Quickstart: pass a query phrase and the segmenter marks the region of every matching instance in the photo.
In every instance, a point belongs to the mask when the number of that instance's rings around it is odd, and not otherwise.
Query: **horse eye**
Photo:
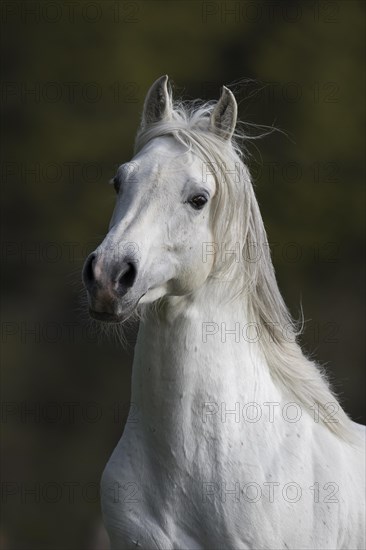
[[[202,209],[207,202],[207,198],[203,195],[197,195],[193,197],[188,201],[191,206],[195,209],[198,210]]]

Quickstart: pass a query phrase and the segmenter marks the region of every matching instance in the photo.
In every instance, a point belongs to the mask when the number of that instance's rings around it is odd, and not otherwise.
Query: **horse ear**
[[[168,120],[171,118],[172,108],[172,101],[170,92],[168,90],[168,75],[162,76],[153,83],[146,96],[144,104],[142,119],[142,126],[164,120]]]
[[[223,86],[221,96],[214,108],[211,115],[210,122],[210,130],[226,140],[230,140],[234,132],[237,120],[237,102],[232,92],[227,87]]]

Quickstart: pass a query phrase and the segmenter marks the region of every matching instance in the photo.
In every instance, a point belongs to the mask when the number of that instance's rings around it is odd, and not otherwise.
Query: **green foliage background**
[[[301,301],[305,317],[304,348],[327,367],[346,409],[356,421],[364,421],[364,321],[363,317],[364,229],[365,75],[364,71],[365,3],[356,1],[251,2],[149,1],[117,2],[106,0],[100,2],[75,1],[73,18],[68,15],[67,2],[3,2],[2,128],[5,147],[2,159],[4,299],[2,317],[2,384],[4,452],[1,477],[16,494],[3,498],[3,549],[59,549],[94,548],[93,531],[100,515],[98,498],[82,496],[80,486],[72,503],[65,488],[69,482],[98,484],[105,464],[122,431],[128,405],[132,349],[123,352],[116,342],[91,336],[80,306],[80,271],[85,256],[105,234],[114,202],[113,190],[107,184],[117,166],[130,158],[145,93],[155,78],[166,73],[174,80],[176,94],[189,98],[218,98],[221,85],[246,80],[245,86],[232,86],[238,93],[241,120],[283,128],[289,137],[277,132],[249,145],[249,159],[281,289],[295,317],[299,315]],[[53,503],[42,497],[42,488],[51,481],[63,486],[62,498]],[[88,403],[97,403],[103,414],[95,422],[82,416]],[[63,414],[53,422],[43,411],[62,406]],[[75,420],[64,412],[69,402],[75,403]],[[41,492],[41,497],[23,494],[32,487]],[[50,82],[62,94],[52,100]],[[52,22],[57,14],[49,4],[57,5],[62,17]],[[97,88],[101,92],[98,101],[89,99]],[[36,15],[27,14],[28,6],[35,5]],[[114,418],[116,402],[123,412]],[[24,92],[35,87],[39,95]],[[74,86],[75,98],[68,95]]]

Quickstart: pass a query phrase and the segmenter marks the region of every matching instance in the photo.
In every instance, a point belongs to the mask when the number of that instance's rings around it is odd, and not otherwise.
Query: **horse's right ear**
[[[234,132],[237,120],[237,105],[235,97],[231,91],[227,87],[223,86],[221,96],[214,108],[211,115],[210,122],[210,130],[225,140],[230,140]]]
[[[171,95],[168,90],[168,76],[164,75],[154,82],[148,92],[145,99],[142,118],[142,126],[157,122],[164,120],[170,120],[172,112],[172,102]]]

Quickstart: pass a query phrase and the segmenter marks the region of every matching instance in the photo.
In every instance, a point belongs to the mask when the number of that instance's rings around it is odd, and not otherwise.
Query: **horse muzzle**
[[[118,262],[107,261],[103,256],[94,252],[86,259],[82,273],[82,279],[87,292],[90,315],[95,319],[106,322],[113,323],[119,323],[124,321],[133,312],[139,300],[132,296],[132,289],[137,278],[138,266],[136,262],[133,258],[127,256]]]

